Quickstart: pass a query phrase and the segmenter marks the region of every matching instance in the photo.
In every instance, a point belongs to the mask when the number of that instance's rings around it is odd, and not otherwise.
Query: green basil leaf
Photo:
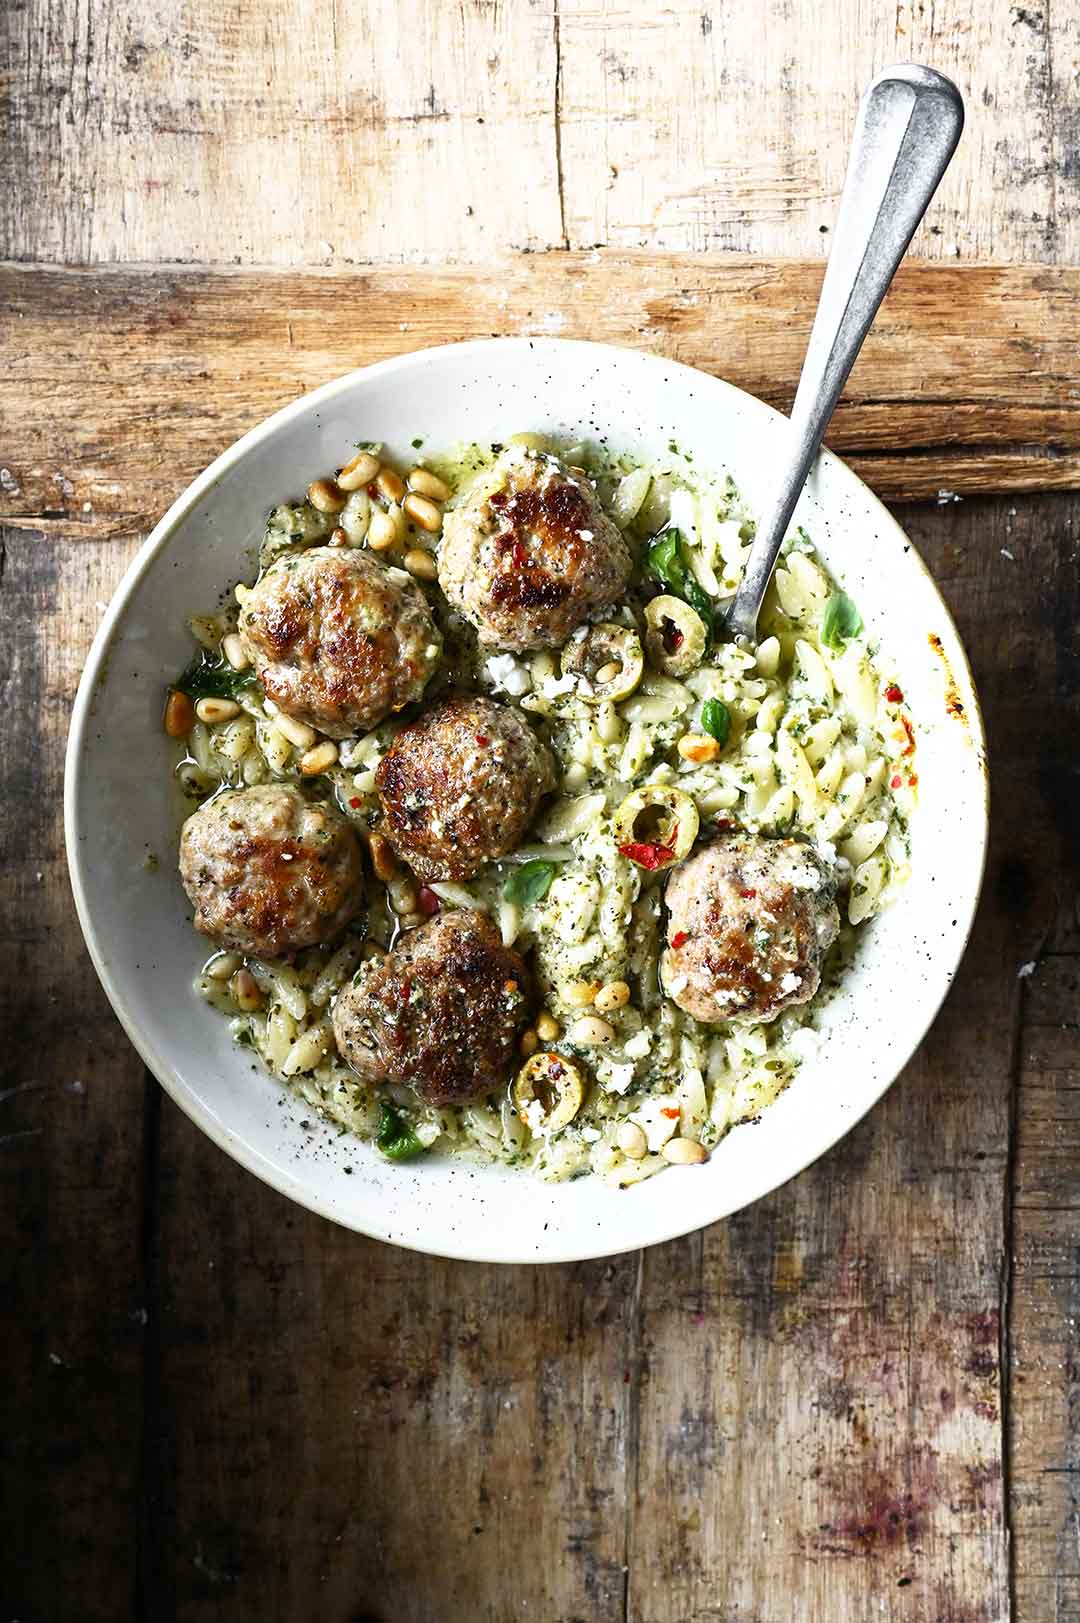
[[[713,602],[687,568],[683,594],[686,601],[695,611],[704,624],[707,635],[711,639],[713,632]]]
[[[665,532],[650,544],[647,555],[647,567],[664,583],[680,591],[685,580],[686,572],[680,550],[682,539],[680,531],[672,529]]]
[[[852,599],[843,591],[836,591],[831,596],[825,609],[822,621],[820,636],[822,644],[834,651],[840,651],[845,642],[857,636],[863,628],[861,617]]]
[[[207,697],[235,699],[243,689],[251,685],[254,679],[250,670],[236,671],[226,660],[214,660],[207,653],[198,655],[176,681],[175,687],[184,693],[194,702]]]
[[[376,1138],[377,1147],[383,1155],[392,1160],[405,1160],[424,1153],[424,1147],[399,1113],[388,1103],[384,1101],[380,1103],[380,1112]]]
[[[554,864],[541,859],[536,859],[520,865],[506,880],[503,887],[503,896],[507,900],[525,907],[535,904],[546,896],[554,875]]]
[[[702,707],[701,722],[705,731],[721,745],[726,744],[730,731],[730,713],[725,703],[721,699],[711,698],[705,700]]]

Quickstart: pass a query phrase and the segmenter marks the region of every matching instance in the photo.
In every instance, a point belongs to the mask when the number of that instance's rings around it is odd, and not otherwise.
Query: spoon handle
[[[779,478],[774,506],[758,528],[742,581],[727,613],[728,631],[735,637],[754,640],[758,615],[787,528],[848,375],[897,268],[955,150],[965,120],[961,96],[953,83],[936,71],[916,64],[888,68],[873,81],[862,97],[830,256],[792,412],[789,459]]]

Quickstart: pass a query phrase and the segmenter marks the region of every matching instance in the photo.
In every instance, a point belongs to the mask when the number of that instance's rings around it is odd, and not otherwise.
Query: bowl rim
[[[556,353],[575,351],[596,358],[633,355],[709,383],[779,420],[788,420],[776,407],[713,373],[635,346],[574,339],[526,336],[482,338],[429,346],[358,367],[287,403],[231,443],[174,500],[135,554],[114,591],[88,651],[72,709],[64,765],[64,830],[69,879],[83,939],[109,1004],[141,1060],[184,1114],[232,1159],[286,1197],[353,1232],[423,1254],[473,1262],[543,1265],[588,1260],[622,1253],[609,1245],[567,1245],[543,1256],[499,1254],[466,1245],[442,1248],[398,1234],[376,1233],[333,1204],[317,1185],[293,1175],[232,1129],[187,1088],[128,1005],[113,976],[87,898],[83,876],[80,831],[79,766],[99,682],[117,628],[146,572],[191,510],[248,452],[283,428],[366,379],[425,366],[434,356],[482,354],[496,349]],[[827,1141],[794,1153],[796,1165],[734,1210],[742,1210],[790,1182],[847,1136],[893,1085],[918,1050],[938,1016],[959,969],[972,934],[985,879],[989,843],[990,793],[986,732],[970,662],[953,617],[919,551],[882,501],[844,460],[823,447],[819,461],[855,485],[878,523],[903,539],[910,563],[930,586],[953,644],[950,654],[966,694],[969,735],[980,769],[977,881],[947,976],[923,1026],[905,1047],[890,1077],[849,1115],[839,1116]],[[678,1202],[671,1202],[671,1221],[631,1249],[668,1242],[734,1215],[732,1210],[702,1223],[680,1221]]]

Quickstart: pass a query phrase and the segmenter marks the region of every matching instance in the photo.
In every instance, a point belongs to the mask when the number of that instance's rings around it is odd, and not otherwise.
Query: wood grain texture
[[[785,408],[790,405],[821,279],[817,264],[597,254],[517,256],[488,279],[466,269],[417,270],[387,267],[349,274],[206,272],[173,268],[79,272],[8,267],[0,271],[0,334],[8,361],[0,381],[0,513],[8,524],[95,538],[144,534],[191,478],[243,431],[285,402],[352,367],[435,343],[496,334],[593,338],[641,347],[703,366]],[[1027,268],[954,268],[911,264],[901,273],[850,381],[828,439],[884,498],[1080,486],[1080,393],[1075,360],[1080,342],[1080,271]]]
[[[897,61],[924,60],[957,77],[969,108],[966,137],[918,241],[926,257],[1076,262],[1080,254],[1080,174],[1075,84],[1080,51],[1080,0],[1017,6],[1009,0],[899,0],[885,7],[848,2],[823,14],[817,0],[666,0],[467,0],[398,6],[390,0],[265,0],[259,7],[166,0],[151,9],[129,0],[23,0],[0,9],[12,174],[34,182],[0,188],[0,240],[17,260],[77,263],[152,260],[288,265],[496,260],[508,249],[595,246],[813,256],[827,247],[859,94],[876,71]]]

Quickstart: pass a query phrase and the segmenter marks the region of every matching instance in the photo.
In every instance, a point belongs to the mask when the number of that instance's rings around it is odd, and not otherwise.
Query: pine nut
[[[573,1007],[581,1008],[590,1006],[594,1003],[596,995],[600,988],[599,983],[582,981],[570,983],[565,992],[565,1000]]]
[[[616,1134],[617,1147],[630,1159],[639,1160],[643,1159],[647,1151],[647,1138],[645,1132],[637,1123],[628,1120],[621,1123]]]
[[[420,548],[414,548],[405,553],[403,560],[406,570],[416,578],[429,581],[437,580],[437,564],[432,554]]]
[[[561,1028],[558,1021],[546,1010],[541,1013],[536,1022],[536,1031],[540,1040],[546,1043],[550,1043],[558,1039],[561,1033]]]
[[[233,700],[211,697],[206,697],[198,701],[195,707],[195,713],[200,721],[210,724],[232,720],[241,713],[241,706]]]
[[[250,1012],[261,1008],[263,1000],[262,994],[254,977],[248,969],[244,968],[237,971],[232,978],[230,988],[234,999],[243,1012]]]
[[[451,493],[449,488],[441,478],[421,467],[413,467],[407,477],[410,489],[423,496],[439,502],[447,501]]]
[[[442,526],[442,511],[437,505],[426,497],[415,493],[410,493],[405,498],[402,504],[404,512],[418,525],[427,532],[435,534]]]
[[[361,451],[338,472],[337,483],[340,489],[349,492],[365,487],[375,479],[379,471],[380,465],[376,457],[365,451]]]
[[[377,490],[387,503],[400,503],[405,493],[405,485],[399,475],[391,468],[383,467],[378,474],[375,480]]]
[[[368,547],[375,551],[383,551],[394,547],[398,539],[398,526],[389,512],[377,510],[372,513],[366,538]]]
[[[222,649],[228,662],[232,668],[239,671],[248,668],[251,662],[242,639],[237,633],[233,632],[225,636],[222,643]]]
[[[539,1046],[539,1038],[537,1030],[529,1027],[521,1036],[519,1046],[521,1054],[527,1058],[536,1052]]]
[[[273,721],[274,726],[292,745],[301,750],[309,750],[315,744],[317,735],[314,729],[289,715],[279,710]]]
[[[621,980],[609,983],[601,988],[595,998],[595,1008],[604,1014],[612,1012],[622,1007],[629,1001],[630,989],[626,982]]]
[[[165,707],[163,723],[166,734],[173,738],[184,738],[190,733],[195,721],[195,712],[189,697],[178,689],[171,689]]]
[[[662,1146],[661,1153],[663,1158],[673,1165],[696,1165],[705,1162],[708,1158],[707,1152],[702,1144],[690,1139],[675,1136]]]
[[[334,742],[327,739],[310,749],[300,758],[299,765],[300,772],[307,777],[323,773],[338,761],[338,745]]]
[[[228,980],[241,965],[241,959],[238,953],[232,952],[222,952],[209,961],[205,969],[205,974],[213,980]]]
[[[571,1027],[568,1033],[569,1042],[583,1046],[598,1046],[611,1042],[615,1036],[615,1030],[607,1021],[591,1015],[579,1018]]]
[[[308,487],[307,496],[312,506],[322,513],[331,514],[339,512],[345,506],[345,494],[333,479],[320,479],[315,481]]]
[[[386,884],[401,872],[397,859],[389,840],[383,835],[372,833],[369,837],[369,850],[372,868],[377,878]]]
[[[695,763],[702,763],[714,761],[720,753],[720,746],[716,739],[701,735],[686,734],[679,739],[677,747],[680,755],[685,759]]]
[[[610,661],[596,671],[593,679],[596,684],[605,685],[615,680],[619,673],[621,668],[618,662]]]

